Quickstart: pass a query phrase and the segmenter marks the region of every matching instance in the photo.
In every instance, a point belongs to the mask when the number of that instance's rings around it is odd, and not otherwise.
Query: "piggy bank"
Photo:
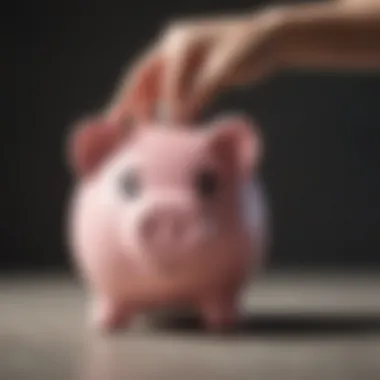
[[[138,125],[125,127],[100,119],[88,119],[77,124],[69,140],[69,161],[75,177],[75,186],[69,208],[69,239],[73,261],[91,296],[90,320],[94,328],[109,332],[130,323],[136,315],[156,308],[171,307],[186,307],[198,313],[207,328],[212,330],[233,327],[241,316],[239,304],[241,295],[248,281],[263,265],[266,248],[266,207],[263,192],[260,187],[259,168],[262,155],[262,143],[258,128],[242,115],[218,118],[199,129],[192,126]]]

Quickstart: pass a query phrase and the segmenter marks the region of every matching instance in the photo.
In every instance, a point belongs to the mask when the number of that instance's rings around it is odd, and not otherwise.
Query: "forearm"
[[[281,10],[282,15],[278,24],[276,48],[278,57],[282,66],[289,67],[339,69],[380,69],[380,6],[352,7],[337,3],[326,3],[290,6]]]

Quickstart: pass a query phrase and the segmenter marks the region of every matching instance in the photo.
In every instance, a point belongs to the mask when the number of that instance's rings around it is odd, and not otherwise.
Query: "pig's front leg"
[[[228,330],[232,329],[238,325],[240,321],[240,311],[238,305],[238,301],[236,297],[223,297],[219,298],[211,298],[203,303],[200,308],[202,319],[204,323],[207,330],[216,332]]]
[[[115,299],[104,297],[97,297],[93,302],[90,308],[90,318],[91,326],[97,331],[107,333],[113,332],[124,327],[127,327],[131,322],[133,316],[132,311],[128,308],[126,304],[121,301]]]

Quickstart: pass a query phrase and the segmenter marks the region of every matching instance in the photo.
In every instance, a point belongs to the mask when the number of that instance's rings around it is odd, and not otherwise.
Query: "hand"
[[[126,74],[119,91],[109,107],[108,116],[115,121],[122,121],[131,117],[140,120],[148,120],[157,117],[158,107],[164,107],[162,116],[174,122],[189,122],[197,117],[204,107],[225,88],[258,80],[275,71],[278,62],[275,53],[276,33],[279,29],[282,13],[273,8],[253,15],[236,17],[214,18],[190,21],[178,22],[166,29],[158,39]]]

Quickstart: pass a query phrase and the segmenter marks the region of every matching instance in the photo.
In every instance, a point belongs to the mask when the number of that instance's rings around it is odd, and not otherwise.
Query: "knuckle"
[[[191,29],[187,24],[186,22],[182,21],[175,21],[173,22],[172,22],[166,27],[162,36],[162,40],[163,40],[165,44],[181,44],[185,43],[189,41],[191,37]]]

